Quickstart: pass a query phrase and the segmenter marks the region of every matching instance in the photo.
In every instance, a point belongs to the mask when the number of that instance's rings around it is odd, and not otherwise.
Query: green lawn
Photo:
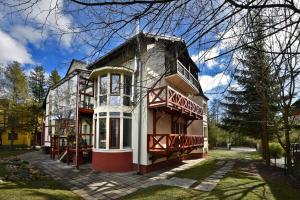
[[[77,200],[81,199],[80,197],[65,188],[56,182],[52,180],[39,180],[35,181],[25,181],[13,183],[14,182],[8,182],[0,183],[0,199],[15,200],[67,200],[72,199]]]
[[[123,198],[127,200],[152,199],[157,199],[161,200],[166,199],[224,199],[232,200],[237,199],[257,200],[264,199],[275,199],[282,200],[280,199],[298,200],[299,198],[300,189],[296,189],[290,186],[286,177],[282,173],[282,172],[275,169],[270,169],[265,167],[260,160],[260,156],[256,153],[246,153],[218,150],[208,152],[210,153],[207,161],[199,163],[198,165],[194,167],[179,173],[176,176],[201,180],[208,176],[214,172],[210,167],[216,169],[215,161],[220,159],[225,160],[230,160],[234,159],[236,163],[232,171],[230,172],[222,179],[214,190],[210,192],[204,192],[191,189],[185,189],[176,187],[164,186],[155,186],[140,190]]]

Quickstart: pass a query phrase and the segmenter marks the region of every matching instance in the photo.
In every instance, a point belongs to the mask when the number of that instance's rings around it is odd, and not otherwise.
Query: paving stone
[[[217,183],[209,182],[203,181],[203,182],[195,187],[194,188],[194,189],[202,191],[211,191],[216,187]]]
[[[182,178],[173,177],[170,179],[166,180],[161,183],[165,184],[163,185],[176,186],[184,188],[188,188],[196,182],[198,181],[192,179]]]

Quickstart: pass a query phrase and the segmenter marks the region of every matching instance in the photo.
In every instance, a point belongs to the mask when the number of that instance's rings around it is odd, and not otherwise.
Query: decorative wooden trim
[[[155,88],[151,90],[148,91],[148,96],[147,100],[148,104],[148,108],[152,108],[163,107],[169,108],[171,110],[176,110],[182,114],[187,115],[191,118],[194,119],[202,119],[203,117],[203,108],[199,105],[185,96],[169,86],[165,86],[163,87]]]

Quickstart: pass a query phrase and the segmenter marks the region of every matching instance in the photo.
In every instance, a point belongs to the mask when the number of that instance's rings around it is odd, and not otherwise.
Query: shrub
[[[271,142],[273,143],[269,143],[269,149],[271,158],[277,158],[275,159],[283,157],[285,152],[281,145],[279,143]]]

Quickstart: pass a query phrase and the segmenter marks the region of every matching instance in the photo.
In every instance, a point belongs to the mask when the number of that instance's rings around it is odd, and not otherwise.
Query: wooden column
[[[156,116],[157,112],[156,109],[153,109],[153,135],[156,135],[156,124],[157,120]]]

